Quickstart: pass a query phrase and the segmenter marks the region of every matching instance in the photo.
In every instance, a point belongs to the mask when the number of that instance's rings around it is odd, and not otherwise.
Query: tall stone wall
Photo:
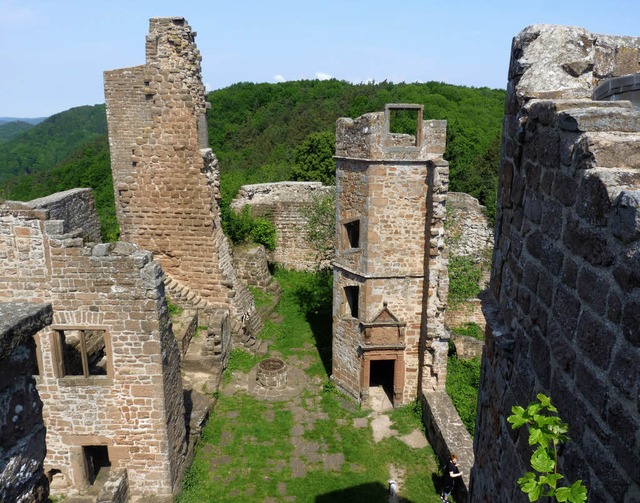
[[[527,28],[513,40],[504,128],[496,236],[491,283],[484,305],[488,325],[486,350],[483,359],[471,487],[471,501],[528,501],[515,482],[527,469],[531,452],[524,429],[514,433],[506,421],[513,405],[528,405],[540,391],[550,396],[562,418],[570,424],[570,441],[560,450],[559,467],[570,482],[582,478],[589,491],[589,501],[607,502],[640,501],[640,200],[640,112],[632,109],[629,102],[591,102],[591,89],[605,78],[640,71],[640,38],[596,35],[579,28],[540,25]]]
[[[46,452],[45,437],[45,428],[42,415],[42,402],[36,389],[32,371],[33,367],[37,365],[34,334],[52,322],[51,304],[0,303],[0,366],[2,370],[0,380],[0,501],[21,503],[34,502],[47,502],[49,493],[49,485],[44,470],[44,461]]]
[[[205,90],[201,80],[200,55],[194,41],[196,35],[183,18],[152,18],[146,44],[146,65],[105,72],[105,93],[116,204],[122,239],[132,242],[153,252],[175,287],[187,288],[207,303],[210,309],[229,308],[238,328],[243,313],[253,314],[254,308],[250,292],[237,278],[229,245],[222,231],[218,206],[219,190],[217,160],[209,148],[205,113],[207,108]]]
[[[87,487],[91,482],[86,459],[94,448],[104,449],[113,469],[127,468],[131,494],[169,496],[178,489],[184,468],[186,443],[183,400],[178,347],[172,332],[164,296],[163,272],[159,264],[152,260],[152,255],[129,243],[87,244],[87,233],[83,228],[53,218],[47,204],[7,202],[0,209],[0,301],[50,302],[53,307],[52,325],[38,333],[38,372],[35,378],[44,404],[43,414],[47,429],[47,454],[45,469],[57,474],[54,478],[56,491],[67,494]],[[66,215],[64,195],[54,195],[56,214]],[[77,222],[92,222],[96,215],[88,211],[77,215]],[[66,200],[71,208],[78,208],[76,193],[67,193]]]
[[[265,217],[274,224],[276,231],[276,249],[270,254],[272,261],[287,268],[297,270],[313,270],[317,265],[316,252],[311,245],[306,228],[307,220],[304,214],[304,210],[312,205],[315,198],[321,199],[332,194],[334,187],[324,186],[319,182],[276,182],[241,186],[238,194],[231,203],[231,208],[238,212],[246,206],[250,206],[252,215]]]
[[[444,254],[443,225],[448,177],[448,165],[442,158],[446,125],[443,121],[422,121],[422,108],[412,105],[389,105],[385,112],[368,114],[354,120],[341,118],[337,123],[336,146],[337,239],[334,266],[333,332],[333,378],[340,388],[359,399],[366,399],[374,367],[381,362],[393,362],[393,400],[395,404],[407,403],[417,399],[420,389],[443,388],[446,371],[446,337],[443,323],[448,283]],[[396,134],[389,131],[389,115],[394,108],[419,110],[415,136]]]

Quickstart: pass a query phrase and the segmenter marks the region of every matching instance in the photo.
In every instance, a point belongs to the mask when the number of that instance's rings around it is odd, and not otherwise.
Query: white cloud
[[[319,80],[328,80],[333,78],[333,76],[326,73],[320,72],[316,72],[315,77]]]
[[[273,79],[277,82],[285,82],[286,80],[282,75],[278,74],[277,74],[273,76]]]

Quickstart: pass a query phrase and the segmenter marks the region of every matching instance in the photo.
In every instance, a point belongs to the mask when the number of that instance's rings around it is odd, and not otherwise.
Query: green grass
[[[461,360],[454,354],[449,356],[448,361],[447,369],[446,392],[450,397],[469,433],[473,436],[475,431],[475,424],[477,409],[477,398],[480,379],[480,369],[481,363],[479,358],[475,358],[471,360]]]
[[[273,301],[274,298],[273,295],[259,288],[249,285],[248,287],[251,292],[253,296],[256,307],[261,307],[270,305]]]
[[[452,332],[458,335],[470,337],[474,338],[481,341],[485,341],[485,333],[477,323],[473,322],[466,322],[462,326],[451,328]]]
[[[272,340],[271,352],[276,351],[284,357],[304,358],[308,363],[306,388],[300,397],[285,402],[268,402],[259,400],[242,391],[230,396],[221,393],[197,447],[195,459],[186,476],[178,503],[227,502],[263,502],[267,497],[279,502],[284,500],[283,494],[294,497],[296,502],[318,503],[336,501],[386,502],[390,464],[406,471],[400,494],[409,502],[439,502],[434,484],[437,461],[431,448],[413,449],[395,438],[387,438],[376,444],[370,427],[354,428],[354,419],[365,417],[369,413],[338,392],[328,377],[325,350],[331,339],[330,314],[322,309],[312,312],[300,306],[299,292],[316,282],[312,274],[278,270],[275,275],[283,291],[277,310],[280,321],[269,320],[259,337]],[[403,435],[423,426],[415,404],[391,412],[392,427]],[[241,350],[233,350],[224,380],[234,372],[248,372],[260,360]],[[295,471],[293,463],[302,463],[304,474]]]

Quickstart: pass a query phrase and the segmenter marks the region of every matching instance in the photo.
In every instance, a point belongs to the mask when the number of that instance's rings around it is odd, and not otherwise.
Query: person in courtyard
[[[441,499],[444,503],[449,501],[449,497],[453,490],[456,481],[458,477],[462,476],[462,472],[458,469],[458,459],[455,453],[451,453],[450,459],[447,464],[445,468],[444,478],[443,483],[443,489],[441,495]]]

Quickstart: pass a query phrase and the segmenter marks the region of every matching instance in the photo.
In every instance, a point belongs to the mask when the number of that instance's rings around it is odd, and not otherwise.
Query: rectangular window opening
[[[346,286],[344,288],[345,296],[348,308],[348,314],[355,318],[358,318],[359,310],[359,286]]]
[[[105,331],[94,329],[68,329],[64,330],[56,330],[59,360],[58,365],[58,371],[59,377],[74,376],[88,377],[93,376],[106,376],[108,361],[105,339]]]
[[[355,220],[355,221],[344,224],[344,228],[345,228],[350,248],[360,248],[360,220]]]
[[[386,115],[386,125],[391,147],[416,147],[421,145],[422,138],[422,119],[423,109],[422,105],[412,104],[388,104],[385,109]]]

